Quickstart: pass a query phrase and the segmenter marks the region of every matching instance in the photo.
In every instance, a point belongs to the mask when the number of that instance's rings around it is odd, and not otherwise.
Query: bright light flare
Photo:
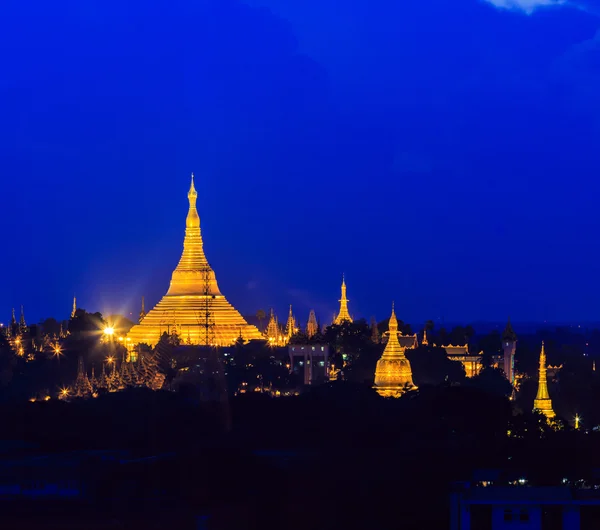
[[[104,328],[103,333],[108,336],[110,336],[114,335],[115,331],[113,327],[112,327],[109,326]]]

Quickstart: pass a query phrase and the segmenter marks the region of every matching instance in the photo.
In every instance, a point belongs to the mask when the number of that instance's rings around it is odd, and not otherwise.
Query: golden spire
[[[403,393],[409,390],[413,390],[417,388],[412,381],[412,373],[410,363],[405,355],[405,348],[400,345],[398,338],[398,322],[395,314],[394,305],[392,303],[392,312],[389,322],[388,340],[382,356],[377,363],[374,387],[381,396],[388,397],[398,397]]]
[[[306,332],[308,337],[311,338],[315,335],[316,335],[319,330],[318,327],[318,323],[316,317],[315,311],[311,310],[309,314],[309,318],[307,323]]]
[[[349,322],[353,321],[349,313],[348,308],[348,302],[346,290],[345,278],[343,274],[342,280],[341,293],[340,306],[340,310],[337,316],[334,321],[335,324],[340,324],[345,321]]]
[[[238,338],[240,328],[245,340],[262,339],[261,335],[257,328],[248,324],[238,311],[230,304],[220,291],[214,273],[205,256],[199,216],[196,205],[198,194],[195,187],[195,179],[192,173],[187,197],[189,205],[186,220],[183,250],[177,266],[173,272],[167,293],[152,310],[147,313],[141,322],[132,328],[128,334],[132,346],[141,343],[153,345],[160,339],[166,323],[169,332],[173,321],[172,329],[179,334],[186,326],[193,344],[214,344],[222,346],[232,344]]]
[[[423,331],[423,336],[422,345],[426,346],[428,345],[427,334],[427,328],[425,327]]]
[[[74,295],[73,299],[73,303],[71,315],[71,318],[74,318],[76,311],[77,307],[76,302],[76,296]]]
[[[552,403],[549,394],[547,384],[547,367],[545,350],[544,346],[544,342],[542,342],[539,364],[539,379],[537,396],[534,401],[534,406],[533,410],[540,412],[545,415],[547,419],[555,418],[555,414],[552,407]]]
[[[12,312],[11,323],[12,325],[16,325],[15,309],[13,308],[12,307]]]
[[[292,311],[292,305],[290,305],[288,318],[286,324],[286,333],[288,340],[292,337],[295,332],[296,325],[295,322]]]
[[[267,327],[266,333],[268,341],[272,345],[278,345],[280,341],[281,336],[278,321],[276,316],[275,316],[273,308],[271,308],[270,313],[270,318]]]

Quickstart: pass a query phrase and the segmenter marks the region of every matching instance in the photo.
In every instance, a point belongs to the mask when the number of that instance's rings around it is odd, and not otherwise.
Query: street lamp
[[[104,328],[103,333],[108,336],[113,336],[115,331],[113,327],[108,326]]]

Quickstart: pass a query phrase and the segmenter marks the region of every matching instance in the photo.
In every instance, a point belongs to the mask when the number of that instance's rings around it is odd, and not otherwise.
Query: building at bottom
[[[502,485],[496,486],[487,481],[476,483],[456,483],[450,501],[450,530],[543,530],[548,529],[585,530],[599,527],[600,517],[600,490],[588,488],[577,488],[572,485],[536,487],[527,485],[526,480],[522,478],[516,480],[514,485]]]
[[[329,345],[325,344],[295,344],[287,346],[290,359],[290,373],[295,372],[300,376],[303,384],[308,385],[323,383],[329,380]]]

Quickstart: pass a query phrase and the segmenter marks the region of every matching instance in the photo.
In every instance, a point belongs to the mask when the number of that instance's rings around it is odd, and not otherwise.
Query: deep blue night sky
[[[551,0],[435,0],[338,2],[333,0],[174,0],[167,2],[65,0],[60,2],[5,0],[0,11],[0,197],[1,255],[0,322],[9,319],[11,307],[25,304],[27,320],[68,317],[73,293],[85,309],[137,314],[142,293],[151,307],[164,293],[181,251],[190,171],[196,174],[205,249],[226,297],[245,314],[274,306],[283,319],[289,302],[303,321],[312,307],[325,322],[336,308],[342,271],[346,274],[351,312],[356,316],[387,318],[394,299],[399,317],[416,323],[428,318],[454,321],[493,320],[600,320],[599,235],[598,197],[600,186],[600,11],[593,2],[522,10]]]

